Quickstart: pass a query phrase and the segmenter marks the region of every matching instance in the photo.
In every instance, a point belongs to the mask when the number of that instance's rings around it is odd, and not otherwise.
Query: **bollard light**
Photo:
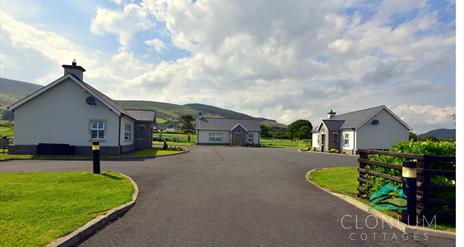
[[[93,142],[92,144],[93,162],[93,173],[96,174],[100,174],[100,153],[99,155],[100,150],[100,146],[99,142]]]
[[[417,179],[417,170],[415,161],[403,161],[402,171],[403,181],[403,191],[407,198],[407,206],[406,211],[403,212],[403,222],[409,225],[416,225],[417,220],[416,217],[416,196],[417,190],[416,185]]]
[[[403,163],[402,172],[402,176],[405,178],[417,178],[417,172],[416,163],[412,161],[404,161]]]

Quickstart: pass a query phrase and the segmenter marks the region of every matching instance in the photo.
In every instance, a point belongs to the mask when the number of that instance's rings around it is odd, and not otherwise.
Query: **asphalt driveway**
[[[102,161],[102,170],[117,170],[130,176],[139,184],[140,191],[138,203],[126,215],[111,224],[83,243],[82,246],[455,246],[454,241],[421,235],[406,235],[370,217],[365,221],[367,214],[315,187],[305,180],[305,175],[308,170],[318,167],[345,166],[356,166],[356,157],[324,154],[303,153],[288,149],[241,148],[208,146],[193,146],[191,152],[185,154],[142,161]],[[88,161],[11,161],[0,163],[0,171],[45,171],[90,170],[92,164]]]

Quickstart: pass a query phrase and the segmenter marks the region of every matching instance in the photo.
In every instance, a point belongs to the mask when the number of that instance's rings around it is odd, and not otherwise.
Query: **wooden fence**
[[[373,185],[373,181],[369,180],[367,176],[368,175],[399,183],[403,183],[403,179],[401,176],[393,175],[373,170],[372,168],[379,167],[396,170],[398,170],[397,174],[401,174],[403,168],[401,164],[394,164],[376,161],[370,159],[370,155],[382,155],[396,157],[406,161],[416,161],[417,173],[416,212],[419,226],[431,221],[435,218],[437,223],[442,223],[455,224],[456,192],[455,183],[451,182],[456,180],[456,174],[455,170],[456,164],[456,158],[449,156],[441,156],[401,153],[376,150],[359,150],[359,175],[358,180],[359,184],[358,191],[358,196],[365,198],[369,196],[365,187]]]

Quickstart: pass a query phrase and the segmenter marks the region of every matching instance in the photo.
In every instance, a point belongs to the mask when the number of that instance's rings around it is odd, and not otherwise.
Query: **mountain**
[[[177,128],[180,124],[180,116],[187,115],[197,116],[200,112],[207,117],[224,118],[247,119],[253,119],[254,117],[246,114],[208,105],[195,103],[182,105],[152,101],[117,100],[118,103],[126,109],[149,110],[154,110],[157,114],[157,125],[162,128]],[[256,118],[263,124],[270,127],[286,128],[287,126],[270,119],[262,118]]]
[[[180,116],[187,115],[197,116],[200,112],[207,117],[227,118],[248,119],[253,119],[254,117],[242,113],[213,106],[197,103],[181,105],[161,102],[151,101],[119,100],[116,101],[126,109],[143,110],[154,110],[157,114],[157,123],[160,128],[175,128],[179,127],[180,120]],[[6,107],[12,104],[31,93],[41,88],[40,85],[23,82],[4,78],[0,78],[0,114],[5,113]],[[270,127],[286,128],[287,126],[270,119],[262,118],[257,118],[262,122],[260,123]]]
[[[0,78],[0,105],[4,106],[5,105],[10,105],[21,99],[31,93],[41,88],[42,86],[35,84],[19,81],[9,79],[5,78]]]
[[[456,137],[456,130],[454,129],[448,129],[440,128],[442,129],[437,129],[429,131],[425,133],[418,135],[418,138],[435,137],[438,139],[455,139]]]

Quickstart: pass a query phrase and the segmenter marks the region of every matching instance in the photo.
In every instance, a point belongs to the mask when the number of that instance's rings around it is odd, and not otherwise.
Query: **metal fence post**
[[[92,144],[93,162],[93,173],[96,174],[100,174],[100,147],[99,142],[93,142]]]
[[[409,225],[416,225],[417,221],[416,220],[417,216],[416,212],[416,208],[417,176],[417,167],[416,162],[412,161],[403,161],[402,173],[403,179],[403,192],[407,198],[407,210],[403,214],[403,219],[402,217],[403,222]]]

